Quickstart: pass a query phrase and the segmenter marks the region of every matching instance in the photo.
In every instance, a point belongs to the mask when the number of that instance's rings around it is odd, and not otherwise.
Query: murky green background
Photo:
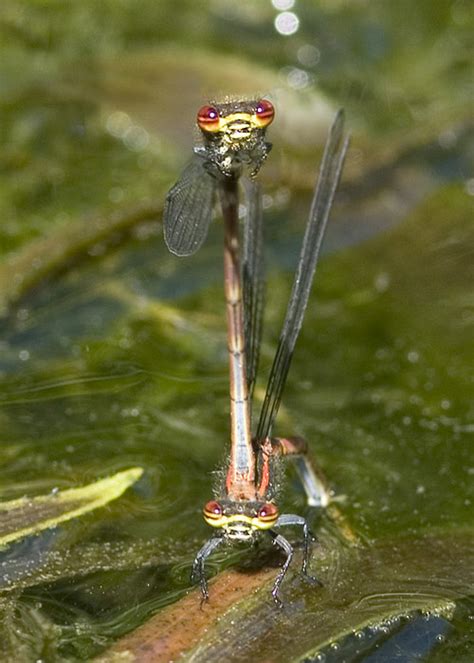
[[[266,1],[86,0],[77,2],[3,0],[1,9],[0,114],[0,387],[1,497],[5,500],[79,486],[134,465],[145,468],[143,479],[112,505],[0,551],[2,661],[72,661],[89,659],[188,590],[191,560],[209,533],[199,513],[211,493],[213,473],[223,462],[228,434],[228,386],[221,278],[221,225],[214,223],[204,249],[186,261],[169,255],[160,234],[163,197],[192,151],[195,111],[204,102],[231,94],[272,95],[279,115],[269,132],[274,149],[259,178],[265,189],[268,290],[260,385],[263,389],[290,288],[325,132],[336,107],[343,106],[354,138],[275,433],[304,435],[341,500],[340,509],[365,543],[367,559],[382,545],[388,586],[377,584],[377,594],[403,592],[458,601],[452,620],[431,635],[424,627],[398,645],[409,661],[416,655],[435,661],[473,660],[469,631],[472,588],[473,376],[474,269],[472,87],[468,40],[473,28],[472,5],[466,0],[400,2],[295,1],[292,35],[281,34],[282,11]],[[284,492],[283,508],[308,515],[326,547],[343,546],[316,514],[309,513],[297,488]],[[297,660],[319,643],[306,618],[301,623],[301,648],[291,637],[271,660]],[[349,642],[313,660],[346,661],[378,660]],[[453,553],[455,562],[443,573],[430,553],[410,544],[421,537]],[[374,595],[369,571],[365,581],[353,560],[344,565],[347,586]],[[320,571],[326,586],[334,589],[333,606],[345,600],[336,593],[341,579],[329,562]],[[400,545],[406,552],[406,564],[390,565]],[[216,554],[214,570],[236,559]],[[332,637],[337,644],[340,628],[335,618]]]

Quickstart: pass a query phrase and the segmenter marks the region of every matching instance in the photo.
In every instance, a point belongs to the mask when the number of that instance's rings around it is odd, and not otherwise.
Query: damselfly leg
[[[310,531],[307,521],[304,517],[293,514],[282,514],[275,523],[275,527],[296,526],[301,526],[303,529],[303,543],[304,545],[301,572],[305,579],[314,585],[322,586],[322,582],[308,573],[309,564],[311,553],[311,546],[312,542],[315,538]],[[280,534],[270,531],[273,540],[273,544],[281,549],[286,554],[286,559],[275,580],[272,590],[272,595],[275,601],[279,605],[283,605],[279,595],[280,587],[289,568],[293,557],[293,548],[287,539]]]
[[[208,586],[205,570],[205,561],[224,541],[223,536],[215,536],[208,540],[202,547],[197,554],[194,560],[191,575],[191,582],[198,582],[200,586],[202,598],[205,602],[209,599]]]

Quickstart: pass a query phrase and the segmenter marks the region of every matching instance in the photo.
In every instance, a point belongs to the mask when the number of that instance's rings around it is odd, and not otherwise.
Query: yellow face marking
[[[270,519],[260,519],[257,517],[253,517],[237,514],[227,516],[223,515],[219,517],[208,517],[204,512],[204,519],[209,525],[215,528],[223,528],[227,527],[233,523],[244,523],[254,529],[265,530],[271,528],[278,518],[278,513]]]
[[[240,113],[233,113],[221,118],[220,119],[223,125],[231,124],[235,122],[241,121],[253,124],[257,127],[256,121],[256,117],[255,113],[238,112]]]
[[[225,132],[226,133],[237,134],[241,133],[247,135],[253,130],[262,127],[262,123],[261,122],[255,113],[238,112],[230,114],[224,117],[219,117],[217,121],[208,128],[203,128],[204,132],[211,133]]]

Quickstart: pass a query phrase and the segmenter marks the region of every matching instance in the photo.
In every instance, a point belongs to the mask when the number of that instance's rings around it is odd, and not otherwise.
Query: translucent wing
[[[243,258],[242,269],[244,313],[244,325],[247,371],[247,380],[250,398],[251,398],[258,368],[259,352],[261,336],[264,288],[263,279],[263,254],[262,250],[263,238],[263,229],[262,200],[260,186],[253,181],[244,180],[247,202],[247,213],[244,226],[243,239]]]
[[[265,397],[256,433],[256,440],[264,440],[270,433],[279,407],[293,352],[301,327],[318,259],[319,253],[331,208],[340,177],[349,141],[347,137],[343,139],[344,116],[341,109],[337,114],[330,130],[326,144],[317,185],[313,199],[291,295],[277,350],[270,373]]]
[[[166,198],[163,216],[164,238],[169,250],[177,256],[188,256],[194,253],[200,248],[206,237],[211,219],[214,201],[215,181],[205,168],[203,160],[197,157],[184,169],[180,179],[170,190]]]

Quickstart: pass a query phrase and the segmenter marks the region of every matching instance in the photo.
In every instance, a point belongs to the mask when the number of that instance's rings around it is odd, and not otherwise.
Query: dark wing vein
[[[330,130],[326,144],[317,185],[313,199],[291,295],[277,350],[270,373],[256,434],[256,440],[263,440],[270,434],[278,410],[297,338],[299,334],[308,300],[322,242],[333,200],[339,181],[348,145],[348,138],[343,139],[344,117],[341,109],[337,114]]]
[[[194,253],[200,248],[206,237],[211,219],[214,200],[215,181],[205,168],[203,160],[197,157],[184,169],[180,179],[170,190],[166,198],[163,215],[164,237],[169,250],[177,256],[188,256]]]
[[[244,325],[248,390],[251,399],[257,373],[261,335],[264,290],[263,277],[263,254],[262,250],[263,238],[263,223],[261,189],[259,185],[253,181],[244,180],[244,184],[247,200],[247,208],[243,236],[243,262],[242,266],[243,286],[244,318]]]

